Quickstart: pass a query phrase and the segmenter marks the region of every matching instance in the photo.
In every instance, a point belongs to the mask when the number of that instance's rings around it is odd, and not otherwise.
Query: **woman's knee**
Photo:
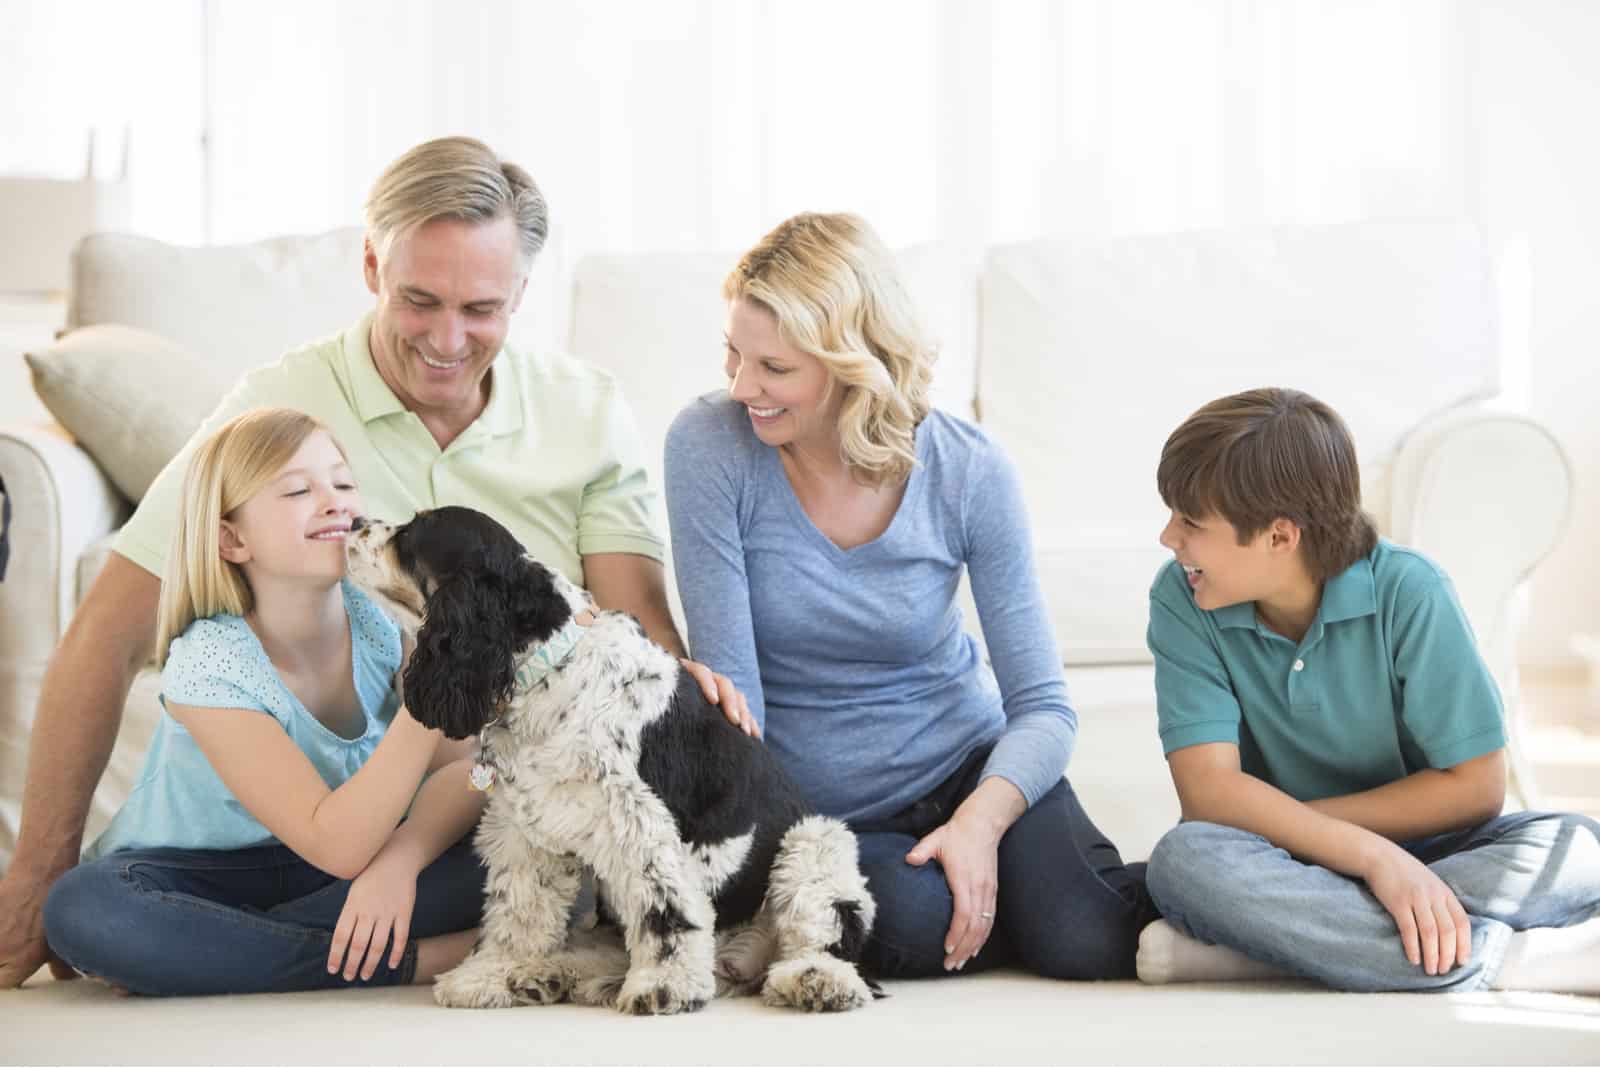
[[[941,868],[934,862],[917,868],[904,861],[904,855],[915,842],[911,839],[904,850],[863,850],[861,867],[876,904],[876,916],[866,952],[866,963],[872,971],[889,978],[908,978],[943,974],[943,943],[953,915],[953,902]]]

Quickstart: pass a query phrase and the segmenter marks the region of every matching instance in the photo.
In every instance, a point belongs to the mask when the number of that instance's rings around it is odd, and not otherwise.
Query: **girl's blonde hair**
[[[828,372],[830,391],[836,384],[843,389],[838,421],[843,457],[861,480],[876,487],[905,481],[916,462],[914,431],[930,410],[929,396],[935,352],[924,338],[910,300],[901,283],[893,257],[866,221],[854,215],[805,213],[784,221],[744,255],[723,283],[724,299],[752,301],[772,312],[785,342],[820,359]]]
[[[220,523],[269,483],[314,432],[329,432],[321,422],[303,413],[285,408],[260,408],[241,414],[219,428],[199,445],[192,457],[183,482],[179,520],[173,536],[159,603],[156,653],[158,665],[164,666],[172,643],[193,621],[222,613],[245,615],[253,606],[253,594],[240,567],[223,559],[220,550]]]

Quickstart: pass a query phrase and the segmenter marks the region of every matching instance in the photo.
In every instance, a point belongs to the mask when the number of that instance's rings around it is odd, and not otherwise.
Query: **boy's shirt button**
[[[1295,672],[1299,672],[1303,670],[1305,666],[1303,659],[1297,659],[1293,665],[1293,669]]]

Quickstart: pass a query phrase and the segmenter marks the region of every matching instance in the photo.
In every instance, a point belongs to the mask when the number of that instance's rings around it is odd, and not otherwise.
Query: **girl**
[[[337,441],[313,418],[288,409],[257,409],[224,424],[196,450],[184,482],[183,507],[162,590],[157,648],[164,710],[139,779],[126,803],[80,865],[60,879],[45,904],[46,933],[53,949],[74,968],[137,994],[178,995],[298,990],[345,985],[426,982],[470,951],[481,906],[483,872],[464,837],[481,812],[481,796],[467,789],[471,742],[454,742],[420,726],[399,703],[394,683],[403,660],[399,629],[344,576],[344,539],[360,509],[359,493]]]
[[[931,358],[890,256],[864,221],[849,215],[800,215],[782,224],[742,258],[726,281],[728,393],[695,400],[676,420],[665,447],[665,482],[679,586],[693,654],[741,689],[778,758],[822,812],[847,820],[858,832],[862,867],[879,907],[866,958],[882,976],[912,977],[1013,962],[1043,975],[1076,979],[1132,978],[1137,934],[1151,914],[1141,880],[1091,822],[1063,777],[1076,727],[1032,554],[1019,480],[1004,450],[978,427],[930,408]],[[956,595],[962,570],[968,571],[994,670],[962,627]]]

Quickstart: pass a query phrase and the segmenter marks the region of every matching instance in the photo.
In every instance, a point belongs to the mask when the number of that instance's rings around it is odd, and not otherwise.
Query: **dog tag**
[[[481,792],[488,792],[492,790],[496,780],[495,769],[490,765],[481,762],[473,764],[469,776],[469,785],[473,790]]]

